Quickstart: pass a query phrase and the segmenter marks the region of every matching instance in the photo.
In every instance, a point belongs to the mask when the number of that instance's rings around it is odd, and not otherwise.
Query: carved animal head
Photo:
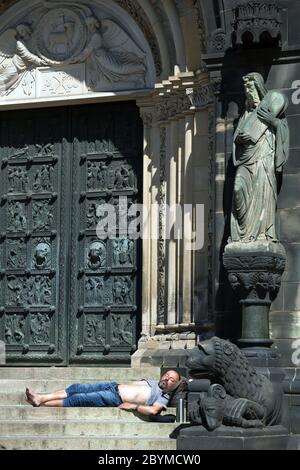
[[[189,369],[190,375],[195,378],[203,375],[207,376],[207,373],[215,373],[216,348],[216,340],[219,338],[211,338],[200,343],[192,350],[188,359],[187,360],[186,365]]]
[[[215,377],[217,382],[221,383],[225,388],[227,392],[234,396],[242,396],[241,391],[243,384],[252,383],[259,385],[260,379],[254,368],[249,363],[247,359],[237,346],[228,341],[216,337],[199,343],[197,347],[192,350],[186,364],[190,371],[190,375],[195,378],[204,377]]]
[[[189,408],[189,418],[193,424],[202,425],[207,429],[211,431],[219,427],[222,423],[224,417],[225,409],[226,392],[222,386],[214,384],[209,389],[207,393],[201,393],[198,401],[192,403]]]
[[[216,383],[221,384],[224,388],[227,394],[234,398],[243,398],[259,404],[263,407],[267,424],[277,424],[280,420],[283,393],[281,388],[276,386],[265,376],[257,372],[240,349],[230,342],[216,337],[214,337],[206,341],[199,343],[197,348],[192,350],[186,364],[190,370],[189,373],[193,378],[204,377],[212,379]]]

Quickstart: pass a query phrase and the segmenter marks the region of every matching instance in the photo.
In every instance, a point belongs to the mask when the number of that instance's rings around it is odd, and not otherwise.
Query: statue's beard
[[[257,90],[252,90],[247,92],[247,97],[248,103],[250,108],[255,108],[259,105],[260,101],[260,99]]]

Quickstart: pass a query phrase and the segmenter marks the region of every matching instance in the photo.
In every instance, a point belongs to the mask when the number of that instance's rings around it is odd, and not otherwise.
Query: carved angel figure
[[[125,32],[114,22],[110,20],[103,20],[100,22],[97,18],[89,16],[86,20],[87,25],[90,35],[90,39],[87,45],[79,55],[70,59],[70,63],[76,63],[86,61],[88,73],[88,86],[95,91],[99,88],[103,81],[111,83],[113,82],[126,81],[127,77],[131,80],[144,84],[146,71],[145,54]]]
[[[55,65],[59,63],[46,58],[42,59],[31,52],[29,50],[25,44],[29,41],[32,33],[30,26],[26,24],[19,24],[15,29],[11,28],[5,31],[0,37],[0,95],[3,96],[17,87],[24,74],[30,72],[30,66]]]

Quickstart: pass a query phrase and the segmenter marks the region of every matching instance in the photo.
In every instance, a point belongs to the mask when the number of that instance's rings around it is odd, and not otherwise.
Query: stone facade
[[[298,124],[299,82],[297,63],[300,47],[300,38],[295,20],[299,6],[295,0],[261,2],[253,7],[243,0],[224,0],[224,12],[210,0],[157,0],[65,1],[31,2],[1,1],[0,57],[3,69],[0,105],[2,110],[91,102],[135,100],[139,108],[144,127],[143,184],[143,202],[148,209],[154,203],[205,204],[205,241],[202,250],[188,251],[183,241],[164,239],[166,214],[159,213],[157,241],[145,238],[143,245],[141,335],[137,352],[131,357],[134,364],[151,361],[154,356],[162,364],[166,355],[172,357],[195,344],[197,335],[204,337],[214,332],[229,339],[238,339],[240,332],[240,307],[233,291],[229,286],[221,259],[228,236],[228,215],[231,203],[233,174],[231,155],[233,129],[244,107],[241,77],[250,70],[260,72],[266,80],[268,88],[278,88],[289,98],[288,118],[291,134],[291,156],[285,171],[278,207],[278,232],[287,252],[288,260],[280,291],[271,308],[270,332],[282,355],[282,365],[292,367],[292,344],[299,338],[298,259],[299,252],[298,225]],[[191,234],[195,217],[189,213],[184,221],[186,232]],[[156,224],[151,219],[146,231]],[[122,43],[122,55],[115,52]],[[26,32],[20,25],[29,27]]]

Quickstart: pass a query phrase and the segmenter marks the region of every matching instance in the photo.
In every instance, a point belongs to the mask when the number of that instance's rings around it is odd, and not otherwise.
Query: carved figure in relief
[[[87,228],[92,229],[90,228],[94,228],[101,219],[105,218],[105,215],[101,217],[98,217],[97,212],[97,207],[101,205],[102,204],[106,204],[106,202],[104,199],[100,199],[99,202],[91,202],[88,207],[87,216]]]
[[[22,343],[24,338],[25,318],[15,314],[14,315],[6,317],[5,326],[5,339],[7,344]]]
[[[26,221],[25,211],[23,205],[18,201],[12,201],[9,203],[8,210],[8,220],[9,218],[8,229],[10,231],[22,231],[26,229],[27,219]]]
[[[48,344],[50,339],[50,319],[48,315],[46,314],[38,313],[34,315],[33,315],[31,319],[30,327],[31,335],[31,340],[33,344]]]
[[[42,201],[34,204],[33,209],[33,214],[34,230],[47,230],[51,227],[52,223],[53,217],[52,209],[48,202],[49,201]]]
[[[105,345],[105,321],[106,320],[102,319],[91,318],[87,320],[86,329],[86,335],[85,335],[87,343],[90,343],[100,345]]]
[[[121,172],[123,180],[123,186],[124,188],[128,188],[130,187],[129,180],[129,170],[123,165],[121,168]]]
[[[128,316],[120,315],[114,315],[112,319],[113,321],[113,325],[112,338],[113,344],[117,345],[120,344],[127,344],[131,345],[132,344],[133,334],[132,321]]]
[[[114,263],[116,265],[123,265],[129,263],[129,264],[133,264],[133,252],[134,242],[131,240],[125,239],[121,239],[119,240],[115,240],[114,243],[114,249],[113,253]]]
[[[103,299],[104,283],[103,278],[96,278],[88,277],[86,281],[86,285],[85,286],[87,294],[87,304],[96,305],[103,305]]]
[[[49,278],[38,275],[31,279],[31,283],[28,288],[27,302],[31,305],[49,305],[51,302],[51,294],[52,296],[51,287],[51,282]]]
[[[43,91],[48,91],[52,94],[60,94],[71,93],[80,86],[81,80],[73,77],[68,70],[68,66],[85,63],[86,67],[86,74],[85,81],[89,91],[98,91],[112,84],[124,82],[127,86],[129,82],[136,86],[145,85],[147,69],[146,54],[129,34],[114,21],[108,18],[101,20],[94,16],[92,10],[85,5],[73,2],[42,2],[46,10],[41,13],[40,18],[29,19],[30,25],[25,23],[10,27],[0,35],[0,96],[8,95],[19,86],[23,96],[35,96],[35,81],[39,79],[34,69],[38,67],[44,68],[49,67],[53,68],[53,73],[45,77]],[[54,69],[56,66],[65,70]]]
[[[107,174],[108,166],[103,162],[101,162],[98,168],[97,174],[98,188],[103,190],[106,188],[107,184]]]
[[[8,253],[7,264],[8,268],[15,269],[24,267],[26,263],[26,245],[25,240],[21,239],[16,242],[16,240],[11,240],[8,244]]]
[[[90,228],[94,227],[97,223],[98,219],[97,214],[97,204],[93,202],[89,205],[87,215],[87,227]]]
[[[8,290],[8,297],[7,302],[9,306],[21,306],[24,304],[24,300],[26,296],[25,292],[24,287],[26,287],[26,282],[24,278],[18,278],[15,276],[10,276],[9,275],[7,284]]]
[[[48,66],[58,64],[56,62],[46,58],[41,58],[29,51],[26,44],[30,39],[32,34],[32,30],[28,24],[21,24],[13,28],[6,30],[0,37],[0,95],[8,94],[16,88],[26,72],[29,72],[32,66]]]
[[[52,166],[46,165],[44,165],[36,172],[35,177],[35,181],[33,185],[34,192],[35,191],[53,191],[52,179],[52,175],[54,170]]]
[[[123,179],[122,174],[120,168],[116,168],[118,169],[115,172],[115,185],[116,189],[122,189],[123,187]]]
[[[134,183],[132,177],[132,169],[129,169],[122,165],[121,168],[117,168],[115,172],[115,185],[116,189],[130,188],[134,187]]]
[[[28,188],[28,176],[26,171],[20,167],[10,167],[8,171],[9,188],[9,192],[26,192]]]
[[[114,279],[113,288],[113,302],[117,304],[126,304],[130,303],[132,299],[131,298],[132,284],[129,278],[127,277],[126,277],[119,276]]]
[[[88,162],[87,177],[87,188],[90,189],[94,189],[95,185],[95,171],[97,168],[92,162]]]
[[[123,30],[114,22],[108,19],[100,21],[96,18],[91,16],[86,18],[86,23],[90,34],[90,38],[89,42],[80,55],[71,59],[70,63],[86,62],[89,73],[88,86],[94,91],[98,89],[104,81],[111,83],[133,78],[134,76],[135,81],[145,83],[146,66],[145,61],[145,54]],[[135,52],[128,52],[129,49]]]

